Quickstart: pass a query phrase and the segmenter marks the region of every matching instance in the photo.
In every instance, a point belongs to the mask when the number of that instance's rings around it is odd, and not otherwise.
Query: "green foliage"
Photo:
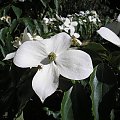
[[[93,74],[91,76],[90,83],[92,90],[91,98],[92,100],[92,107],[93,113],[95,118],[93,119],[98,120],[106,120],[110,119],[110,114],[112,110],[113,108],[114,110],[114,104],[116,96],[116,89],[117,91],[116,84],[116,79],[114,73],[114,72],[111,68],[111,67],[106,64],[99,64],[94,70]]]
[[[21,9],[17,7],[12,5],[12,8],[17,18],[17,19],[21,16],[22,12],[22,10]]]
[[[64,95],[61,106],[61,114],[62,118],[60,119],[65,120],[73,120],[74,118],[73,117],[72,104],[70,97],[72,89],[72,86],[68,91],[64,93]]]

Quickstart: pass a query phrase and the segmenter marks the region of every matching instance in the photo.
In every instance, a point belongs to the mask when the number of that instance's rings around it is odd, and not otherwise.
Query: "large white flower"
[[[97,33],[99,33],[103,38],[112,43],[118,46],[119,48],[120,46],[120,38],[113,32],[109,29],[105,27],[101,27],[98,31],[97,29]]]
[[[32,85],[33,89],[35,92],[40,98],[42,102],[49,96],[56,91],[57,88],[59,83],[59,76],[60,74],[65,77],[70,79],[77,80],[82,80],[88,77],[92,73],[93,69],[91,57],[85,52],[80,50],[76,50],[70,49],[69,48],[71,44],[71,38],[68,34],[63,32],[64,33],[60,33],[48,39],[44,39],[43,41],[28,41],[22,44],[17,51],[13,61],[16,66],[24,68],[29,67],[34,67],[41,66],[41,68],[37,67],[39,68],[37,72],[33,78]]]
[[[14,41],[13,46],[17,48],[22,44],[27,41],[41,40],[43,40],[43,38],[38,35],[34,35],[32,36],[27,30],[27,26],[24,30],[23,34],[22,32],[22,37],[16,37],[18,38]],[[4,59],[4,60],[8,60],[13,58],[15,55],[16,51],[8,54],[7,54],[5,58]]]

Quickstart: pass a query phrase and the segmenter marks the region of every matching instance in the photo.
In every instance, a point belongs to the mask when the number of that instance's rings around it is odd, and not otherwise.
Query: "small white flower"
[[[47,18],[43,18],[43,20],[47,25],[49,21],[49,19]]]
[[[117,18],[117,21],[120,22],[120,13]]]
[[[0,20],[4,21],[5,20],[9,25],[11,22],[11,17],[9,16],[4,16],[0,18]]]
[[[84,16],[85,14],[85,12],[84,11],[80,11],[79,15],[80,13],[80,16]]]
[[[103,38],[112,43],[118,46],[119,48],[120,46],[120,38],[113,32],[109,29],[105,27],[101,27],[98,31],[97,29],[97,33],[99,33]]]
[[[59,82],[59,76],[60,74],[65,77],[70,79],[77,80],[82,80],[88,77],[92,73],[93,69],[92,61],[90,56],[87,53],[80,50],[73,50],[69,49],[69,48],[71,44],[71,38],[68,34],[64,33],[60,33],[48,39],[46,39],[42,41],[28,41],[22,44],[18,49],[15,56],[13,61],[16,66],[24,68],[30,67],[34,67],[41,66],[42,63],[42,68],[38,70],[34,77],[33,78],[32,85],[33,89],[35,92],[40,98],[42,102],[49,96],[55,92],[58,86]]]
[[[68,34],[70,30],[70,34],[72,36],[74,35],[75,37],[77,37],[77,38],[79,37],[78,33],[75,33],[75,26],[77,26],[78,24],[76,21],[73,21],[71,22],[68,18],[66,18],[65,22],[64,22],[64,26],[66,27],[64,29]],[[75,36],[76,34],[77,36]],[[75,34],[74,33],[75,33]]]
[[[75,21],[71,21],[67,18],[66,17],[64,24],[66,27],[75,26],[77,26],[79,24]]]

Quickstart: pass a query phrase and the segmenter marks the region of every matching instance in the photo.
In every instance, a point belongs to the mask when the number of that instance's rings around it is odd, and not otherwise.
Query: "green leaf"
[[[3,56],[4,57],[5,57],[5,53],[4,49],[0,44],[0,50]]]
[[[40,0],[44,7],[46,8],[46,2],[47,4],[46,0]]]
[[[0,66],[5,66],[5,63],[2,61],[0,61]]]
[[[103,52],[108,51],[99,43],[91,42],[84,47],[87,49],[89,49],[93,51],[99,52]]]
[[[89,87],[90,86],[86,84],[86,86],[84,83],[84,87],[81,83],[81,80],[80,83],[78,83],[74,84],[71,94],[72,107],[74,119],[76,120],[80,120],[82,117],[82,120],[92,120],[93,117],[91,107],[91,103],[92,105],[90,97],[88,93]]]
[[[65,91],[63,98],[61,106],[61,114],[62,120],[74,120],[73,116],[72,107],[72,103],[70,97],[71,92],[72,90],[72,86],[66,93]]]
[[[9,32],[8,31],[6,38],[5,43],[6,41],[6,46],[8,51],[6,52],[11,52],[13,49],[12,43],[13,39]]]
[[[5,45],[5,43],[6,35],[9,30],[9,28],[7,27],[3,28],[0,30],[0,39],[3,45]]]
[[[31,34],[33,34],[35,29],[35,26],[33,20],[29,18],[26,18],[22,19],[26,27],[27,27]]]
[[[33,95],[34,92],[32,88],[32,80],[37,70],[37,68],[33,68],[31,69],[27,69],[24,73],[20,78],[19,82],[17,84],[17,88],[16,86],[17,90],[17,97],[19,101],[19,107],[20,111],[24,108],[26,104]]]
[[[12,5],[12,8],[17,18],[17,19],[21,16],[22,12],[22,10],[21,9],[17,7]]]
[[[56,10],[58,14],[59,5],[59,1],[58,0],[54,0],[54,2],[56,9]]]
[[[10,5],[7,6],[3,8],[4,12],[3,10],[3,16],[9,15],[8,14],[8,13],[10,9]]]
[[[37,20],[35,18],[34,23],[39,34],[40,36],[41,34],[41,30]]]
[[[72,86],[73,85],[71,80],[68,79],[62,76],[60,76],[59,79],[59,86],[60,90],[65,91],[65,92],[69,90]]]
[[[24,120],[23,115],[23,111],[20,116],[15,119],[17,120]]]
[[[111,23],[110,23],[105,26],[106,27],[110,29],[112,31],[117,35],[120,33],[120,22],[115,21]]]
[[[119,71],[120,69],[120,51],[114,51],[116,52],[112,52],[111,55],[111,60],[110,61],[112,66],[116,67]]]
[[[108,65],[104,64],[99,64],[99,65],[95,67],[93,72],[90,78],[90,83],[92,91],[91,97],[92,101],[92,109],[94,117],[94,120],[107,120],[110,116],[111,111],[115,100],[115,93],[114,86],[116,82],[114,74],[112,70]]]
[[[10,27],[10,35],[16,27],[18,22],[17,21],[16,19],[13,19],[12,23]]]

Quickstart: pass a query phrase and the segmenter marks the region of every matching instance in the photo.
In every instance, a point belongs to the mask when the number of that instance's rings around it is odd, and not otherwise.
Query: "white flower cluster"
[[[50,18],[44,17],[43,20],[46,25],[54,24],[55,21],[58,21],[54,18]]]
[[[61,17],[63,16],[56,15],[56,18],[43,18],[45,24],[48,25],[52,26],[53,30],[56,27],[59,32],[65,32],[69,34],[71,36],[73,36],[78,39],[79,38],[85,39],[89,39],[92,35],[93,32],[96,31],[101,24],[101,22],[97,13],[93,10],[89,11],[88,10],[86,11],[80,11],[79,14],[77,13],[71,15],[67,15],[67,17]],[[78,41],[81,46],[81,44],[80,39],[79,41]],[[57,25],[56,23],[57,20]]]
[[[101,22],[97,13],[95,12],[97,11],[91,10],[92,11],[86,10],[88,11],[83,12],[85,11],[80,11],[80,13],[79,14],[75,14],[79,17],[79,21],[81,25],[82,24],[86,22],[90,22],[95,24],[96,26],[98,22]]]

